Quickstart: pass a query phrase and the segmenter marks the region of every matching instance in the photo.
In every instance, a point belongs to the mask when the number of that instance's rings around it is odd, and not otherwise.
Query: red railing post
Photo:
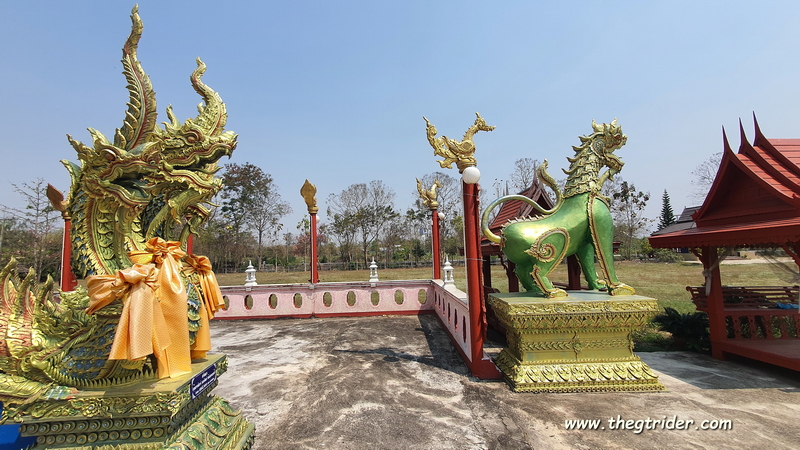
[[[440,247],[440,230],[438,210],[436,209],[431,209],[432,219],[432,252],[433,266],[432,279],[442,279],[441,274],[441,261],[440,256],[441,252]]]
[[[311,274],[310,283],[315,284],[319,283],[317,238],[317,220],[316,216],[318,211],[317,201],[316,196],[317,188],[306,179],[300,191],[301,195],[306,203],[308,212],[310,216],[310,229],[311,247],[310,254],[311,262]]]
[[[727,340],[727,330],[721,279],[717,251],[717,247],[702,247],[700,257],[704,267],[704,274],[706,277],[707,288],[707,312],[709,319],[710,336],[712,344],[712,356],[716,359],[722,360],[726,359],[724,354],[719,345],[715,346],[714,342],[722,344]],[[736,318],[733,318],[735,328]]]
[[[310,283],[315,284],[319,283],[318,258],[317,214],[315,212],[310,214],[311,220],[310,226],[311,242],[311,276]]]
[[[71,268],[71,221],[68,216],[64,216],[64,229],[62,243],[61,271],[60,276],[60,289],[65,292],[74,290],[77,285],[77,280]]]
[[[462,180],[464,212],[464,228],[465,250],[470,329],[471,369],[473,375],[483,379],[497,379],[503,377],[501,373],[484,351],[483,346],[487,327],[482,278],[482,260],[480,248],[479,189],[478,184],[468,184]]]

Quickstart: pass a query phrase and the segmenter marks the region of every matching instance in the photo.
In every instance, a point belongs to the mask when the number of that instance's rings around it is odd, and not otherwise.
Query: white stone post
[[[253,286],[257,286],[256,278],[255,276],[256,270],[253,266],[251,261],[249,261],[249,265],[245,272],[246,274],[246,278],[244,286],[249,287]]]
[[[369,267],[369,272],[370,270],[369,277],[370,275],[369,282],[372,283],[377,282],[379,281],[378,277],[378,273],[377,271],[378,267],[373,257],[371,263]]]
[[[443,270],[444,274],[444,280],[443,287],[447,287],[450,286],[455,287],[453,275],[454,270],[449,260],[449,257],[446,256],[446,260],[444,264]]]

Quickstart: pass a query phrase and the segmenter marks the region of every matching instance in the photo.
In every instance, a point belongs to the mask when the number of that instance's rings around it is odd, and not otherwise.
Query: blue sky
[[[295,213],[285,219],[285,230],[292,231],[306,209],[298,191],[306,178],[316,184],[323,217],[326,197],[356,183],[380,179],[397,192],[397,207],[403,211],[414,201],[415,178],[440,169],[425,136],[424,114],[444,134],[459,139],[478,111],[496,131],[476,135],[478,164],[487,190],[495,178],[508,178],[518,157],[547,158],[555,176],[594,119],[605,123],[617,117],[629,141],[617,154],[627,163],[620,176],[653,195],[648,213],[654,219],[660,212],[662,191],[668,189],[676,213],[691,203],[690,171],[722,147],[723,125],[736,148],[739,144],[738,121],[741,116],[748,137],[752,140],[754,111],[766,137],[800,139],[800,2],[675,1],[617,2],[282,1],[176,2],[141,0],[138,7],[145,26],[138,55],[157,92],[159,121],[166,121],[165,109],[170,103],[181,120],[194,116],[199,98],[188,83],[198,55],[208,66],[204,81],[221,95],[230,113],[227,128],[240,134],[232,162],[257,164],[271,174]],[[43,178],[66,192],[70,180],[59,159],[78,161],[65,135],[89,142],[88,126],[111,136],[122,123],[127,95],[120,62],[121,48],[130,31],[131,1],[0,1],[0,204],[23,207],[11,185]]]

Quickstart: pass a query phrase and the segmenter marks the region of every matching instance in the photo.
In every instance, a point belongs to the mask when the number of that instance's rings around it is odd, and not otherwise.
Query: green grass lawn
[[[651,263],[622,261],[615,264],[617,274],[621,281],[634,287],[639,295],[651,297],[658,300],[660,307],[672,307],[682,313],[694,312],[695,308],[685,287],[703,285],[702,266],[696,264],[680,263]],[[774,264],[721,265],[722,281],[725,285],[753,286],[770,285],[789,285],[794,283],[792,276],[785,268]],[[257,272],[256,277],[258,284],[275,284],[308,283],[310,272]],[[379,280],[429,279],[431,275],[431,268],[417,268],[415,269],[378,269]],[[369,270],[356,271],[321,271],[320,276],[322,282],[357,281],[369,281]],[[492,267],[492,285],[503,293],[508,291],[504,269],[498,265]],[[216,275],[221,285],[243,285],[245,277],[244,273]],[[466,276],[464,267],[455,267],[454,276],[458,288],[466,291]],[[567,282],[566,265],[562,264],[551,275],[551,281]]]

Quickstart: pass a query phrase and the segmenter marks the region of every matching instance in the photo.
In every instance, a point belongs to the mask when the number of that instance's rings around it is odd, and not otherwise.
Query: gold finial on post
[[[69,213],[68,209],[69,201],[65,200],[65,197],[63,193],[52,185],[53,184],[48,184],[46,194],[52,206],[55,210],[60,212],[64,220],[69,220]]]
[[[437,210],[439,205],[436,189],[438,188],[442,188],[442,184],[437,178],[434,182],[430,189],[426,190],[419,179],[416,179],[417,183],[417,189],[423,204],[431,210]]]
[[[487,125],[486,121],[476,111],[476,119],[473,125],[468,128],[464,136],[460,142],[446,137],[447,136],[436,137],[437,131],[436,127],[429,122],[427,118],[423,117],[427,125],[427,137],[434,150],[434,154],[445,158],[442,160],[438,161],[442,168],[452,168],[452,163],[456,163],[459,171],[462,174],[467,167],[478,165],[474,155],[475,150],[475,145],[472,139],[475,134],[479,131],[492,131],[496,127]]]
[[[312,184],[306,179],[300,191],[301,195],[304,199],[307,205],[309,214],[316,214],[319,209],[317,203],[316,194],[317,190],[316,186]]]

